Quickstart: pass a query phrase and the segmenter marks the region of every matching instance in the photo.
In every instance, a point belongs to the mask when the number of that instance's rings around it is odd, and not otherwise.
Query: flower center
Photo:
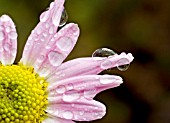
[[[6,123],[10,122],[19,123],[33,123],[31,122],[37,123],[41,122],[46,116],[45,110],[48,102],[47,99],[47,94],[46,89],[48,85],[46,81],[33,72],[33,68],[29,68],[25,66],[21,65],[17,65],[7,66],[0,65],[0,121]]]

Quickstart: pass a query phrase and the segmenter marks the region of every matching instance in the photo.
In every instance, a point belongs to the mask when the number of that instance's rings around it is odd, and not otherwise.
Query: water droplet
[[[56,92],[60,94],[64,93],[66,90],[65,86],[64,85],[60,85],[56,88]]]
[[[80,93],[78,91],[74,90],[69,90],[71,91],[67,91],[63,96],[63,100],[67,102],[71,102],[75,100],[79,99],[80,95]]]
[[[1,30],[0,35],[0,41],[4,40],[5,36],[4,38],[4,34]]]
[[[117,66],[118,70],[123,71],[125,71],[129,68],[130,64],[124,64],[126,65]]]
[[[128,62],[128,59],[123,58],[125,59],[121,59],[117,62],[117,66],[118,70],[123,71],[125,71],[129,68],[130,64],[124,64]]]
[[[59,27],[64,26],[66,24],[68,17],[67,11],[64,9],[62,13],[59,25]]]
[[[52,25],[49,30],[49,34],[53,34],[54,33],[54,29]]]
[[[105,60],[105,61],[101,63],[100,67],[103,69],[108,69],[112,67],[112,62],[109,60]]]
[[[49,62],[54,66],[57,66],[61,64],[63,60],[63,55],[55,51],[51,51],[48,55]]]
[[[80,111],[79,113],[81,116],[84,115],[85,112],[84,111]]]
[[[54,2],[51,2],[50,7],[51,10],[54,6]]]
[[[41,22],[45,22],[49,17],[49,11],[47,11],[43,12],[40,16],[40,20]]]
[[[10,27],[6,27],[5,30],[8,34],[11,30],[11,28]]]
[[[10,32],[9,34],[9,38],[14,39],[18,38],[17,37],[17,33],[15,32]]]
[[[71,111],[65,111],[63,114],[63,118],[68,119],[72,119],[74,115],[73,114]]]
[[[42,62],[44,60],[45,56],[44,55],[40,55],[40,56],[37,60],[38,62]]]
[[[5,44],[4,45],[4,49],[7,51],[11,50],[10,49],[10,45],[7,43]]]
[[[115,81],[117,80],[112,76],[106,75],[104,75],[100,77],[100,83],[105,84],[109,84],[114,82]]]
[[[71,38],[67,37],[62,37],[58,40],[60,41],[57,41],[56,46],[57,44],[58,48],[62,50],[63,51],[67,51],[71,49],[73,45]]]
[[[96,88],[90,88],[92,89],[85,90],[84,93],[84,97],[88,99],[92,99],[96,94]]]
[[[66,86],[67,90],[72,90],[74,88],[72,83],[70,83]]]
[[[112,55],[113,55],[117,54],[112,50],[107,48],[102,48],[95,50],[93,54],[92,55],[93,58],[98,57],[108,57]]]

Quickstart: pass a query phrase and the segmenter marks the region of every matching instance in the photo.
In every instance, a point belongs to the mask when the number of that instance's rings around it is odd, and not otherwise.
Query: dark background
[[[132,53],[135,58],[127,71],[123,72],[116,69],[104,71],[109,74],[116,74],[121,75],[124,79],[124,83],[119,87],[105,91],[99,94],[96,99],[104,103],[107,107],[107,115],[101,120],[94,121],[88,123],[170,123],[170,53],[170,10],[170,0],[66,0],[65,6],[69,17],[68,22],[74,22],[78,23],[81,30],[81,35],[75,48],[67,60],[79,57],[90,56],[97,48],[107,47],[114,50],[115,52],[120,53],[123,51]],[[16,62],[17,63],[21,57],[22,51],[27,38],[34,26],[38,23],[38,19],[41,12],[47,8],[52,0],[0,0],[0,14],[9,14],[13,19],[16,25],[19,36],[18,39],[18,52]]]

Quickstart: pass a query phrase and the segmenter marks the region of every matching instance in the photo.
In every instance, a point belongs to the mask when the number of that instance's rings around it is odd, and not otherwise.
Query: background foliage
[[[136,57],[127,72],[121,72],[116,69],[105,72],[111,74],[117,74],[123,76],[125,82],[119,87],[105,91],[98,95],[96,99],[106,104],[107,108],[107,115],[101,120],[94,121],[89,123],[170,123],[170,54],[169,56],[170,48],[170,6],[170,0],[94,0],[67,0],[65,5],[69,16],[68,22],[74,22],[78,23],[81,29],[81,34],[77,45],[68,59],[72,59],[78,57],[91,56],[94,50],[103,47],[109,47],[119,54],[123,51],[130,52]],[[39,14],[46,9],[52,0],[0,0],[0,13],[1,15],[5,13],[10,15],[13,19],[16,25],[19,36],[18,39],[18,52],[16,62],[20,59],[23,48],[27,38],[33,28],[38,22]]]

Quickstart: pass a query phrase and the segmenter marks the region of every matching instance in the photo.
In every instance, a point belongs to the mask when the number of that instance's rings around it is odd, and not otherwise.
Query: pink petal
[[[55,36],[54,34],[54,36],[46,45],[41,51],[37,57],[37,58],[34,64],[33,65],[35,69],[36,72],[41,76],[45,77],[53,71],[59,66],[72,50],[74,46],[75,45],[79,35],[79,29],[77,25],[72,23],[65,25]]]
[[[52,39],[56,32],[57,31],[61,16],[62,12],[64,8],[63,6],[64,2],[64,0],[55,0],[55,2],[52,2],[49,9],[41,14],[40,17],[40,21],[33,31],[32,30],[31,34],[28,39],[23,52],[21,61],[24,65],[31,66],[33,65],[43,48],[45,48],[45,45]]]
[[[122,82],[123,82],[121,77],[113,75],[81,75],[83,76],[78,76],[70,78],[69,78],[55,82],[56,83],[51,83],[48,87],[49,93],[50,91],[49,96],[53,96],[58,97],[57,100],[59,100],[61,99],[65,101],[69,101],[76,100],[83,97],[84,98],[88,99],[92,99],[95,95],[104,90],[115,87],[119,86]],[[70,98],[66,99],[68,98],[66,97],[71,97],[71,100]],[[73,96],[75,97],[72,97]]]
[[[87,100],[84,98],[82,98],[80,99],[70,103],[68,102],[50,104],[47,109],[47,113],[56,117],[61,117],[61,118],[73,120],[78,121],[89,121],[93,120],[100,119],[105,115],[106,111],[106,107],[101,103],[94,100]]]
[[[11,18],[7,15],[2,15],[0,18],[0,61],[5,65],[9,65],[13,64],[14,61],[16,56],[17,50],[17,34],[15,26]]]
[[[51,74],[47,80],[47,81],[52,83],[53,82],[67,78],[76,76],[85,75],[97,74],[104,70],[118,66],[125,65],[125,64],[129,64],[133,61],[133,57],[131,53],[126,54],[124,53],[119,54],[121,55],[117,55],[117,54],[112,56],[106,57],[87,58],[80,58],[69,61],[64,63],[60,66]]]
[[[58,117],[57,119],[57,117],[49,116],[49,117],[42,121],[42,123],[76,123],[70,120],[63,119]]]

